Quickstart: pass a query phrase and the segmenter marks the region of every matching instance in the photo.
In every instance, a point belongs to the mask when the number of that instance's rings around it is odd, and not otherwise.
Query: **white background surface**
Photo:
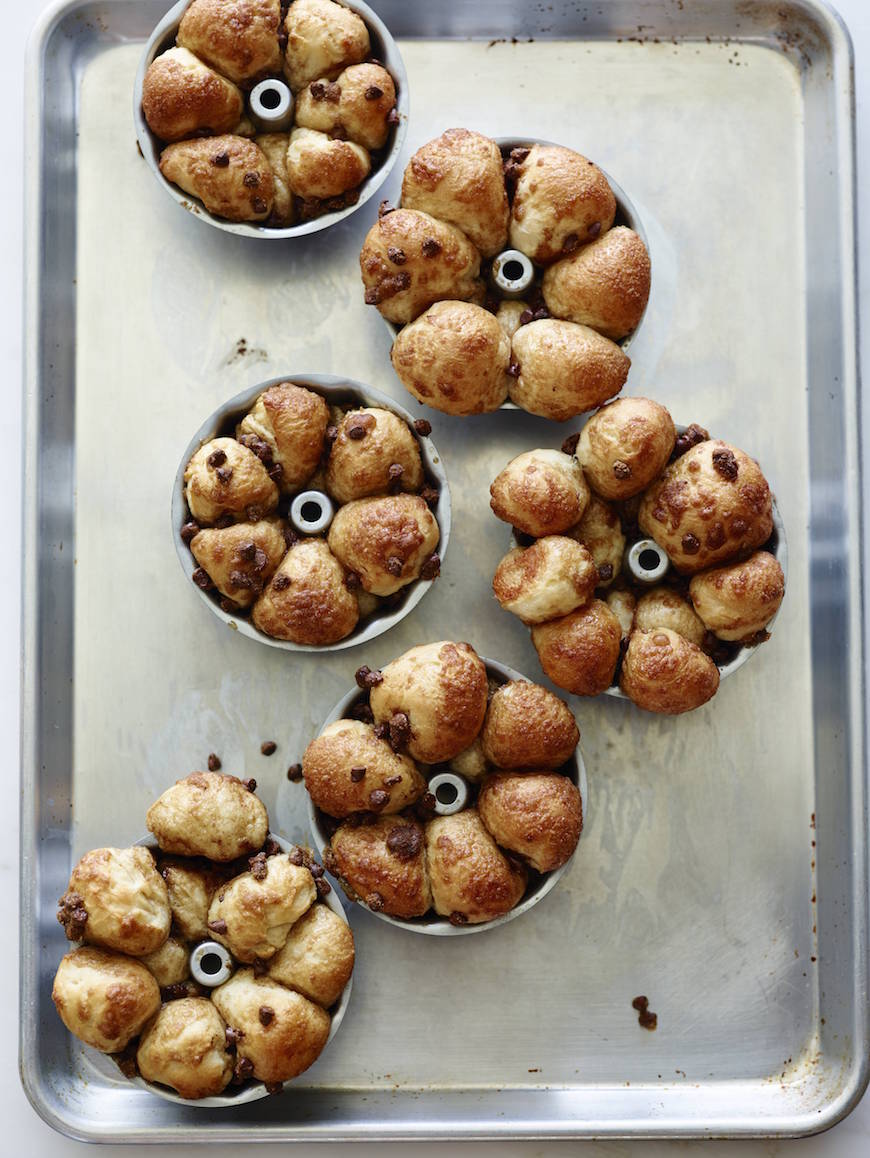
[[[79,1153],[86,1147],[60,1137],[41,1122],[26,1101],[17,1076],[17,828],[18,731],[20,483],[21,301],[22,271],[22,101],[24,46],[29,29],[50,0],[6,0],[2,3],[6,66],[0,77],[6,139],[4,177],[0,185],[0,250],[4,258],[0,272],[0,361],[6,403],[0,410],[0,436],[4,450],[0,457],[0,495],[4,495],[0,517],[6,563],[0,581],[0,767],[5,768],[10,791],[0,814],[0,928],[7,930],[8,945],[0,960],[3,1000],[0,1006],[0,1119],[2,1153],[30,1153],[51,1158]],[[819,1138],[788,1142],[698,1143],[541,1143],[393,1146],[393,1152],[435,1155],[449,1152],[452,1158],[502,1156],[509,1158],[578,1154],[585,1158],[632,1158],[641,1153],[663,1158],[678,1154],[712,1153],[719,1158],[758,1158],[785,1153],[798,1158],[863,1158],[870,1153],[870,1095],[846,1121]],[[870,183],[870,6],[866,0],[840,0],[838,6],[849,27],[855,44],[858,115],[858,205],[867,199]],[[870,333],[868,232],[864,215],[860,251],[862,332]],[[353,1151],[361,1157],[384,1153],[384,1145],[359,1145]],[[318,1146],[317,1158],[348,1153],[346,1147]],[[134,1153],[134,1146],[108,1146],[101,1151],[107,1155]],[[237,1154],[236,1147],[212,1147],[215,1158]],[[257,1150],[265,1156],[286,1152],[286,1147],[270,1146]],[[163,1152],[178,1155],[191,1147],[173,1146]]]

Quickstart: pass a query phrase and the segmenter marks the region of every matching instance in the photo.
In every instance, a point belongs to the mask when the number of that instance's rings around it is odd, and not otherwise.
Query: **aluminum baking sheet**
[[[455,636],[536,678],[540,672],[525,629],[493,603],[489,584],[509,531],[488,513],[487,484],[520,449],[558,444],[571,429],[510,411],[466,421],[428,413],[451,480],[455,527],[441,580],[412,616],[368,648],[326,656],[287,655],[227,631],[182,580],[168,517],[174,468],[191,433],[218,403],[259,379],[296,371],[345,373],[408,401],[389,368],[387,328],[363,302],[356,257],[372,215],[367,209],[312,239],[259,243],[218,232],[179,208],[154,181],[136,149],[129,101],[138,55],[163,3],[74,1],[48,15],[30,45],[25,645],[22,844],[22,1073],[31,1101],[51,1125],[78,1138],[140,1141],[796,1134],[828,1126],[853,1106],[867,1080],[867,885],[855,297],[851,58],[847,35],[829,10],[810,2],[458,3],[381,0],[374,5],[400,39],[412,91],[407,153],[450,124],[498,135],[555,136],[598,160],[629,191],[647,225],[654,272],[650,309],[633,349],[628,391],[663,400],[679,422],[699,421],[760,457],[778,498],[790,545],[789,589],[773,637],[705,708],[683,719],[653,718],[618,700],[574,701],[589,773],[588,825],[570,872],[544,903],[519,920],[475,938],[420,939],[352,910],[359,953],[353,1000],[340,1034],[319,1062],[281,1095],[230,1113],[176,1107],[128,1085],[66,1034],[50,1003],[51,977],[65,945],[53,912],[73,860],[89,847],[139,838],[148,801],[216,750],[227,770],[257,778],[277,828],[290,839],[306,838],[304,790],[283,777],[363,661],[379,665],[419,641]],[[641,1030],[631,1000],[648,994],[659,1029]],[[271,761],[258,753],[263,738],[280,745]],[[403,160],[384,191],[396,196]]]

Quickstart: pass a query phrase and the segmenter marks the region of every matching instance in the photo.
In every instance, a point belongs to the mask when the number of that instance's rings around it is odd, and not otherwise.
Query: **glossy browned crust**
[[[498,845],[521,856],[540,873],[549,872],[564,865],[575,850],[582,830],[583,814],[579,790],[567,776],[556,773],[531,771],[519,773],[499,773],[489,776],[482,785],[477,802],[480,818]]]
[[[313,129],[329,134],[338,133],[369,150],[377,150],[384,146],[390,131],[389,114],[396,104],[395,86],[392,77],[382,66],[372,63],[363,63],[350,66],[340,73],[332,88],[327,90],[328,78],[321,78],[302,88],[297,97],[295,116],[297,126]],[[376,89],[381,95],[374,96]],[[327,100],[327,91],[332,99]]]
[[[390,595],[418,578],[424,563],[436,549],[440,536],[438,524],[425,501],[419,495],[399,494],[391,496],[367,498],[349,502],[338,510],[330,527],[328,537],[329,548],[344,566],[358,575],[364,590],[379,596]]]
[[[212,898],[208,915],[210,934],[229,948],[237,960],[251,963],[258,959],[269,959],[283,946],[292,926],[315,901],[317,894],[313,877],[308,868],[291,862],[287,853],[269,856],[265,861],[265,876],[246,871],[220,887]],[[227,926],[222,932],[214,927],[222,922]]]
[[[461,229],[487,258],[506,248],[509,208],[505,185],[501,152],[495,142],[480,134],[463,128],[452,128],[425,144],[413,155],[404,172],[401,199],[404,207],[424,211]]]
[[[599,406],[620,391],[627,378],[630,360],[620,347],[593,329],[570,322],[550,318],[528,323],[517,330],[512,340],[512,358],[519,366],[519,376],[510,382],[510,398],[519,406],[532,413],[558,421],[564,421]]]
[[[271,168],[265,154],[254,142],[238,135],[226,134],[221,136],[180,141],[168,145],[161,153],[159,167],[164,176],[192,196],[199,198],[209,212],[231,221],[263,221],[272,211],[274,190]]]
[[[274,637],[308,645],[325,645],[337,642],[353,631],[359,619],[359,608],[355,593],[347,589],[343,567],[331,552],[327,542],[321,539],[306,539],[297,543],[288,551],[270,583],[253,607],[252,621],[259,630]],[[283,576],[291,582],[285,588]]]
[[[286,159],[288,184],[293,192],[304,199],[326,199],[339,196],[348,190],[356,188],[370,172],[371,162],[367,151],[353,142],[332,138],[323,133],[303,128],[296,128],[291,132]]]
[[[571,538],[584,545],[591,555],[598,572],[597,586],[602,588],[610,585],[621,573],[626,542],[619,517],[613,508],[595,494],[591,494],[589,503],[580,522],[566,533]]]
[[[368,232],[360,254],[360,268],[367,298],[388,320],[402,325],[413,320],[434,302],[444,299],[483,301],[484,287],[479,277],[480,254],[460,230],[427,214],[407,209],[397,209],[380,217]],[[424,244],[430,256],[423,252]]]
[[[676,632],[663,627],[647,632],[633,630],[624,659],[619,687],[639,706],[650,711],[666,714],[678,714],[696,709],[712,698],[719,686],[719,671],[711,658]]]
[[[593,696],[602,693],[611,685],[619,656],[622,632],[618,620],[606,603],[596,599],[585,606],[561,618],[533,627],[531,634],[543,670],[555,684],[576,695]]]
[[[147,123],[156,136],[167,142],[177,141],[200,131],[221,134],[231,131],[238,124],[244,109],[242,94],[235,85],[200,61],[184,48],[171,48],[153,61],[146,72],[142,89],[142,107]]]
[[[452,815],[435,817],[426,825],[426,854],[435,911],[443,917],[459,914],[470,924],[484,923],[509,911],[522,899],[529,878],[522,865],[508,861],[485,827],[476,809],[470,808]]]
[[[155,1018],[146,1028],[139,1043],[136,1059],[141,1076],[147,1081],[169,1086],[177,1091],[181,1097],[192,1100],[220,1094],[228,1085],[233,1073],[233,1060],[226,1047],[225,1023],[210,999],[193,997],[178,999],[164,1004]]]
[[[691,603],[678,591],[666,586],[659,586],[645,592],[637,601],[633,623],[634,629],[640,631],[651,631],[656,628],[669,628],[700,648],[706,633],[705,626],[693,608]]]
[[[639,526],[664,549],[677,569],[684,573],[693,574],[748,553],[766,542],[773,530],[772,501],[769,487],[757,463],[742,451],[719,440],[709,440],[696,445],[670,465],[659,479],[644,494],[638,513]]]
[[[399,466],[403,469],[398,483],[401,490],[409,492],[419,491],[424,481],[419,443],[405,421],[390,411],[375,407],[363,407],[348,412],[339,424],[327,465],[326,483],[329,494],[340,503],[386,493],[392,486],[391,467]],[[363,437],[357,437],[362,429]]]
[[[192,516],[200,524],[209,525],[224,515],[231,515],[240,521],[254,521],[271,512],[277,505],[280,494],[259,458],[233,438],[222,437],[210,440],[194,453],[185,470],[185,497]],[[223,457],[219,466],[208,461],[216,454]]]
[[[279,73],[283,64],[278,37],[281,7],[280,0],[192,0],[181,20],[178,30],[177,43],[189,49],[224,75],[237,82],[248,81],[268,73]]]
[[[496,516],[520,530],[537,538],[566,532],[580,521],[589,501],[589,490],[580,467],[573,457],[554,450],[541,449],[524,453],[512,460],[495,479],[490,488],[490,506]]]
[[[334,862],[330,869],[340,880],[344,889],[352,899],[358,898],[376,910],[403,919],[424,915],[431,907],[432,900],[425,860],[423,829],[414,819],[393,816],[379,818],[370,825],[341,825],[332,838],[331,849]],[[392,851],[388,843],[392,834],[399,832],[401,839],[397,844],[403,854]]]
[[[693,577],[690,584],[690,595],[696,611],[708,629],[722,639],[740,641],[751,637],[762,631],[777,612],[784,596],[784,576],[781,566],[774,556],[764,551],[758,551],[744,562],[710,570]]]
[[[405,386],[415,398],[445,413],[463,415],[482,413],[496,410],[507,398],[509,380],[507,372],[510,361],[510,341],[495,317],[485,309],[470,302],[449,300],[436,302],[419,317],[400,331],[392,347],[391,358],[395,370]]]
[[[487,760],[498,769],[531,768],[558,768],[571,759],[581,737],[574,716],[566,703],[543,686],[523,680],[508,682],[495,691],[490,700],[481,736],[483,752]]]
[[[237,523],[225,528],[205,528],[191,539],[190,549],[198,565],[206,572],[221,594],[242,608],[250,606],[275,572],[286,550],[283,525],[279,518],[267,518],[254,523]],[[250,545],[254,544],[254,554],[251,558]]]
[[[293,926],[284,945],[270,961],[268,975],[274,980],[301,993],[327,1010],[339,999],[353,971],[355,955],[353,935],[347,923],[322,902],[313,905]]]
[[[146,824],[162,851],[183,856],[201,856],[220,862],[228,862],[260,848],[266,839],[268,828],[268,817],[263,803],[235,777],[212,772],[194,772],[165,791],[148,810]]]
[[[527,624],[540,623],[566,614],[589,601],[598,585],[598,572],[592,557],[586,547],[569,537],[552,535],[538,540],[527,548],[514,548],[501,560],[493,579],[493,591],[501,606],[516,615]]]
[[[293,224],[295,217],[295,207],[292,192],[290,188],[287,169],[287,152],[290,136],[287,132],[259,134],[255,136],[254,141],[267,158],[273,176],[273,201],[272,210],[267,225],[285,227]]]
[[[295,0],[290,6],[284,21],[287,42],[285,54],[284,71],[292,90],[297,92],[310,82],[320,78],[334,80],[345,67],[365,60],[370,51],[370,40],[367,28],[360,16],[332,0]]]
[[[237,428],[237,437],[247,434],[252,435],[267,443],[271,450],[273,459],[282,469],[280,484],[284,493],[292,493],[302,488],[316,472],[322,456],[326,429],[329,422],[329,408],[323,397],[311,390],[290,382],[283,382],[264,391]]]
[[[73,950],[62,958],[53,983],[52,998],[58,1013],[67,1029],[87,1044],[103,1052],[119,1052],[140,1032],[144,1024],[160,1008],[160,992],[156,980],[144,965],[130,957],[85,945]]]
[[[158,863],[158,870],[166,884],[173,923],[182,937],[189,941],[206,939],[210,935],[207,928],[208,910],[213,894],[225,878],[200,862],[162,856]]]
[[[641,238],[631,229],[619,225],[567,257],[557,262],[545,271],[542,288],[547,307],[552,315],[589,326],[616,341],[630,334],[639,323],[649,298],[651,273],[649,255]]]
[[[388,799],[378,805],[378,810],[388,814],[398,812],[418,800],[426,788],[426,783],[411,759],[405,755],[394,752],[389,743],[376,737],[372,725],[345,718],[327,726],[320,736],[311,741],[304,754],[302,764],[306,787],[313,802],[319,809],[336,818],[344,818],[355,812],[373,811],[372,793],[386,793]]]
[[[128,848],[100,848],[85,853],[72,871],[66,895],[78,896],[88,916],[84,929],[84,941],[132,956],[143,956],[156,950],[166,941],[170,928],[171,916],[166,885],[157,870],[150,852],[141,845]]]
[[[676,431],[670,413],[657,402],[644,398],[621,398],[606,405],[588,420],[582,429],[576,452],[590,486],[598,494],[609,500],[625,500],[643,491],[666,467],[674,446]]]

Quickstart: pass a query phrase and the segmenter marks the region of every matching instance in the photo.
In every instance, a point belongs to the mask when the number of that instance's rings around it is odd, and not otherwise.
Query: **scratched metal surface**
[[[400,39],[412,95],[406,154],[449,125],[558,138],[597,159],[633,196],[650,237],[654,288],[626,390],[665,401],[679,422],[699,421],[761,459],[784,518],[790,553],[788,593],[771,642],[700,711],[680,719],[653,718],[616,699],[574,700],[589,777],[588,824],[570,871],[545,901],[519,920],[475,938],[416,938],[353,909],[358,960],[352,1005],[335,1043],[285,1094],[228,1114],[169,1105],[133,1088],[65,1033],[49,1001],[51,977],[65,946],[52,912],[73,859],[89,847],[138,839],[150,800],[216,750],[228,771],[257,778],[275,827],[293,841],[307,838],[304,790],[284,777],[362,662],[380,665],[415,643],[451,636],[540,679],[527,631],[493,602],[489,581],[507,540],[488,508],[487,485],[511,456],[576,430],[510,411],[466,421],[427,412],[451,482],[455,526],[441,579],[413,615],[365,649],[321,657],[283,654],[226,630],[183,581],[170,536],[169,505],[176,462],[191,433],[218,403],[259,379],[305,371],[348,374],[410,403],[389,366],[387,329],[362,299],[356,257],[372,215],[367,209],[311,240],[254,242],[209,229],[167,198],[136,152],[129,98],[141,45],[164,5],[119,1],[67,6],[37,34],[32,50],[27,519],[23,784],[22,1075],[34,1105],[57,1128],[79,1137],[120,1141],[803,1133],[840,1117],[867,1081],[866,873],[856,399],[848,49],[838,25],[815,4],[583,4],[374,5]],[[660,1019],[655,1034],[640,1029],[630,1000],[643,992]],[[263,738],[279,742],[274,758],[259,755]],[[397,194],[403,160],[384,190]]]

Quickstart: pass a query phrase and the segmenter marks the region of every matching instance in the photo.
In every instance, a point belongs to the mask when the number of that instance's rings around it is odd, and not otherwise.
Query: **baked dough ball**
[[[225,1023],[210,999],[192,997],[175,1000],[163,1005],[156,1017],[146,1029],[139,1043],[136,1059],[140,1073],[145,1080],[171,1087],[183,1098],[194,1099],[220,1094],[229,1083],[233,1073],[233,1060],[226,1047]]]
[[[637,601],[633,625],[636,631],[651,631],[657,628],[669,628],[699,647],[702,645],[706,631],[704,624],[695,612],[691,604],[680,592],[665,586],[658,586],[644,593]]]
[[[199,198],[209,212],[231,221],[264,221],[269,215],[273,207],[274,187],[271,169],[264,153],[255,143],[239,135],[226,134],[220,136],[179,141],[168,145],[161,153],[159,167],[164,177],[192,196]]]
[[[622,667],[620,685],[623,692],[641,708],[663,714],[678,714],[698,708],[712,698],[719,686],[719,671],[712,659],[677,632],[667,628],[657,628],[649,632],[635,630],[631,634]]]
[[[574,716],[564,701],[542,686],[524,680],[507,682],[495,692],[490,700],[481,737],[483,752],[487,760],[498,769],[533,768],[544,769],[559,768],[571,759],[579,741],[580,735]]]
[[[183,47],[173,47],[156,58],[146,71],[142,89],[142,109],[150,129],[163,141],[172,142],[202,131],[217,134],[229,132],[238,124],[244,109],[243,96],[238,88]]]
[[[485,717],[488,689],[485,665],[468,643],[444,641],[414,647],[387,665],[381,672],[382,681],[371,689],[370,704],[376,723],[389,723],[396,714],[403,714],[411,728],[407,748],[411,757],[427,765],[448,761],[468,747],[479,733]]]
[[[780,607],[784,594],[784,576],[781,566],[774,556],[764,551],[757,551],[746,561],[711,570],[693,577],[690,584],[690,596],[697,612],[706,627],[720,639],[732,641],[743,641],[763,631]]]
[[[412,818],[391,816],[379,818],[372,824],[358,825],[342,824],[332,837],[330,854],[325,858],[326,866],[340,881],[347,894],[354,899],[359,897],[370,909],[403,919],[421,916],[431,908],[432,899],[425,862],[423,828]]]
[[[326,473],[326,484],[329,494],[340,503],[386,493],[394,488],[412,492],[419,491],[425,482],[419,445],[405,421],[390,411],[373,406],[350,411],[341,419],[329,457]]]
[[[236,777],[213,772],[194,772],[165,791],[148,810],[146,824],[162,851],[183,856],[202,856],[218,862],[228,862],[259,849],[265,841],[268,831],[268,819],[266,809],[261,800]]]
[[[144,956],[159,948],[166,940],[170,930],[171,916],[166,886],[148,849],[141,845],[122,849],[109,847],[88,851],[73,869],[65,896],[60,902],[58,917],[70,940],[81,940],[134,956]]]
[[[382,215],[368,232],[360,254],[360,266],[367,304],[374,304],[387,320],[400,325],[410,322],[434,302],[445,299],[482,301],[485,287],[479,278],[480,254],[460,230],[425,213],[407,209],[396,209]]]
[[[189,49],[224,75],[237,82],[252,80],[268,73],[280,73],[282,65],[281,51],[278,37],[281,6],[280,0],[192,0],[181,19],[177,35],[177,43]]]
[[[336,197],[358,186],[372,169],[368,151],[353,142],[331,138],[323,133],[303,128],[295,128],[291,133],[286,158],[288,184],[293,193],[307,200]]]
[[[510,384],[511,400],[529,412],[561,422],[598,406],[621,391],[627,377],[631,361],[620,347],[594,330],[574,323],[553,319],[542,319],[519,327],[512,340],[512,356],[519,369],[518,376]]]
[[[496,516],[521,531],[537,538],[567,532],[580,521],[587,507],[590,496],[583,472],[575,458],[556,450],[538,449],[521,454],[512,460],[497,477],[490,487],[491,507]]]
[[[473,782],[481,781],[490,769],[483,749],[480,735],[469,746],[450,760],[449,765],[451,770]]]
[[[510,219],[510,244],[540,264],[546,264],[605,234],[613,222],[616,209],[615,197],[603,172],[594,164],[578,153],[560,146],[534,145],[520,164]]]
[[[644,312],[650,292],[650,259],[642,239],[631,229],[618,225],[573,254],[549,267],[544,273],[542,291],[548,309],[553,316],[589,326],[617,342],[636,328]]]
[[[590,486],[605,499],[625,500],[644,490],[666,467],[674,446],[676,431],[669,412],[661,404],[645,398],[621,398],[605,406],[588,420],[581,431],[576,452]]]
[[[606,603],[618,620],[621,629],[623,641],[627,639],[632,630],[637,602],[635,595],[628,589],[621,588],[607,592]]]
[[[295,208],[287,168],[287,150],[290,138],[289,133],[268,133],[255,136],[254,141],[266,157],[273,175],[273,206],[267,224],[282,227],[292,225],[295,219]]]
[[[237,523],[225,528],[207,528],[198,532],[191,541],[190,548],[197,563],[208,575],[221,595],[243,608],[249,607],[272,577],[287,549],[281,521],[275,517],[252,523]]]
[[[530,309],[529,304],[521,300],[505,299],[500,302],[495,316],[509,338],[512,338],[522,323],[520,319],[524,312]]]
[[[389,115],[397,102],[393,77],[381,66],[370,62],[351,66],[343,71],[333,83],[324,77],[312,82],[300,91],[297,98],[295,116],[297,126],[312,129],[328,134],[343,134],[352,141],[368,150],[378,150],[386,144],[390,129]]]
[[[601,694],[611,685],[619,657],[622,633],[619,621],[605,602],[595,599],[585,606],[561,618],[533,627],[531,634],[543,670],[556,685],[576,695],[591,696]]]
[[[307,867],[292,863],[288,854],[282,853],[265,858],[251,871],[243,873],[218,889],[210,905],[208,926],[212,934],[229,948],[237,960],[248,962],[271,958],[284,943],[293,924],[315,902],[317,894],[313,876]]]
[[[253,1064],[252,1078],[271,1085],[290,1080],[311,1066],[325,1046],[329,1033],[331,1021],[328,1013],[305,997],[266,977],[257,977],[252,969],[246,968],[238,971],[225,983],[213,991],[212,1001],[228,1026],[241,1031],[237,1045],[237,1059],[246,1059]]]
[[[196,451],[184,470],[185,496],[192,517],[199,523],[206,525],[213,523],[226,514],[241,521],[248,520],[254,523],[277,507],[279,496],[278,490],[259,458],[246,447],[229,437],[211,439]]]
[[[345,571],[323,539],[305,539],[295,544],[286,554],[271,582],[255,604],[252,613],[252,621],[259,630],[271,636],[304,645],[321,646],[337,642],[353,632],[359,618],[359,609],[355,593],[347,589]]]
[[[314,475],[320,463],[324,448],[325,433],[329,422],[329,408],[323,397],[308,389],[290,382],[283,382],[264,391],[238,426],[236,434],[254,453],[281,468],[279,482],[283,493],[292,493],[301,489]]]
[[[621,572],[626,542],[618,515],[612,507],[593,493],[584,514],[578,524],[567,532],[568,536],[580,543],[590,552],[598,573],[597,587],[608,587]]]
[[[342,719],[331,724],[307,746],[302,763],[305,784],[314,805],[335,818],[343,818],[355,812],[376,811],[394,814],[415,802],[426,791],[426,783],[414,764],[407,756],[394,752],[389,743],[377,737],[372,726],[356,720]]]
[[[401,199],[404,207],[423,211],[450,223],[463,231],[485,257],[492,257],[506,247],[509,213],[501,152],[495,142],[480,134],[463,128],[453,128],[425,144],[413,155],[404,172]]]
[[[363,61],[370,53],[369,31],[360,16],[332,0],[295,0],[288,9],[284,23],[287,40],[284,65],[284,72],[292,90],[296,93],[310,82],[322,77],[334,80],[345,67]]]
[[[507,372],[510,361],[510,340],[493,314],[470,302],[448,300],[436,302],[419,317],[401,330],[392,347],[391,358],[395,371],[405,386],[414,397],[440,411],[451,414],[464,415],[493,411],[503,404],[507,396],[509,380]]]
[[[452,924],[475,924],[489,921],[511,910],[524,895],[528,879],[526,870],[519,864],[511,863],[498,847],[484,825],[476,809],[470,808],[451,815],[434,817],[426,826],[426,853],[434,908],[439,915],[452,918]]]
[[[516,615],[526,624],[540,623],[566,614],[590,600],[598,583],[598,572],[591,555],[585,547],[571,538],[553,535],[538,540],[529,547],[512,549],[500,562],[493,578],[493,591],[501,606]]]
[[[157,981],[143,964],[127,956],[91,947],[80,947],[65,955],[60,962],[53,984],[52,999],[63,1022],[69,1031],[88,1045],[105,1053],[121,1052],[141,1030],[146,1021],[160,1008],[161,999]]]
[[[644,494],[638,513],[639,527],[660,545],[680,572],[693,574],[753,550],[766,542],[773,530],[771,494],[767,483],[757,463],[742,451],[719,440],[708,440],[693,447],[669,466],[664,473]]]
[[[328,544],[336,558],[349,570],[357,574],[364,590],[378,596],[390,595],[418,578],[425,562],[436,549],[440,536],[438,523],[424,499],[417,495],[400,494],[355,500],[339,508],[329,529]]]
[[[498,845],[519,855],[540,873],[556,870],[568,861],[576,848],[581,833],[583,818],[581,797],[577,786],[565,775],[549,772],[528,772],[524,773],[497,773],[487,778],[480,790],[477,803],[480,818]]]
[[[157,950],[141,958],[142,962],[154,976],[162,989],[183,982],[190,976],[188,948],[183,941],[171,935]]]
[[[339,999],[352,973],[354,964],[354,938],[348,924],[322,902],[313,905],[293,926],[284,945],[269,962],[268,976],[277,982],[301,993],[310,1000],[328,1009]]]
[[[211,869],[198,865],[195,861],[166,858],[160,860],[158,867],[167,888],[173,923],[182,937],[188,941],[204,940],[210,936],[207,926],[208,910],[213,895],[223,878]]]

